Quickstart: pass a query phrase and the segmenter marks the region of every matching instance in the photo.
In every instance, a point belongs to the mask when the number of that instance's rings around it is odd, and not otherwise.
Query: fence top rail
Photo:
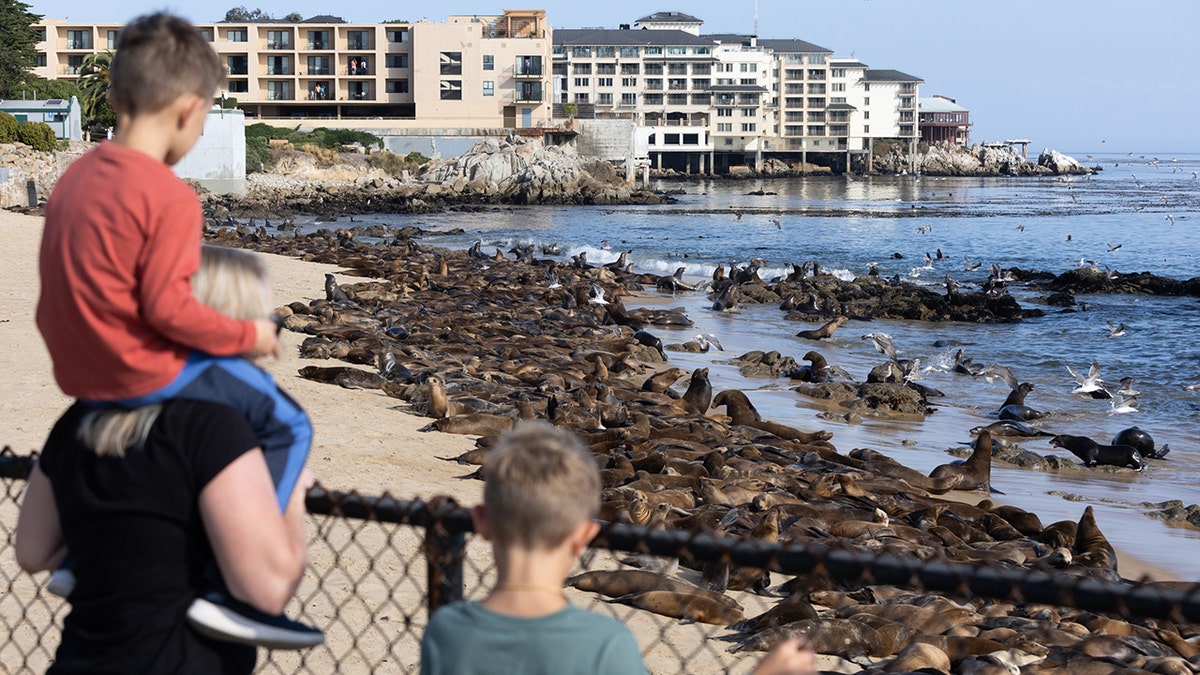
[[[605,523],[591,545],[595,548],[679,558],[698,563],[725,563],[795,575],[820,574],[843,583],[881,584],[944,592],[960,596],[1064,606],[1131,617],[1159,618],[1200,623],[1200,583],[1149,583],[1119,582],[1049,571],[981,565],[872,553],[846,546],[793,543],[783,544],[682,530],[657,530],[621,523]],[[442,496],[429,501],[397,499],[389,495],[365,496],[354,492],[330,491],[318,486],[307,492],[306,503],[309,513],[429,528],[436,526],[447,534],[457,535],[474,532],[469,510]],[[27,479],[37,456],[16,456],[7,448],[0,452],[0,478]]]

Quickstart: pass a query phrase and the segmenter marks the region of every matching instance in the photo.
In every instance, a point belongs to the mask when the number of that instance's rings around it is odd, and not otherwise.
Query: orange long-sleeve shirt
[[[164,387],[178,375],[191,349],[220,356],[246,353],[252,349],[256,335],[253,322],[229,319],[194,298],[189,280],[199,267],[203,217],[195,192],[164,163],[145,154],[107,141],[74,162],[59,180],[48,203],[39,260],[41,284],[36,320],[52,359],[55,378],[66,395],[92,400],[115,400],[142,396]]]

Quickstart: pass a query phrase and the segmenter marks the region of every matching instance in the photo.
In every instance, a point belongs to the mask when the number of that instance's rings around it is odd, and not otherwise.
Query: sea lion
[[[315,366],[307,366],[298,370],[298,374],[306,379],[334,384],[347,388],[380,389],[385,381],[383,377],[376,373],[346,366],[325,367]]]
[[[1150,434],[1135,426],[1120,431],[1114,437],[1111,444],[1115,446],[1120,445],[1132,446],[1139,451],[1144,459],[1164,459],[1169,452],[1169,445],[1165,444],[1156,450],[1154,442]]]
[[[709,368],[697,368],[692,372],[689,386],[680,400],[688,411],[696,414],[703,415],[708,411],[713,397],[711,384],[708,378]]]
[[[644,330],[637,330],[632,336],[638,343],[656,349],[665,362],[666,358],[661,339]]]
[[[1000,420],[1017,421],[1022,422],[1042,418],[1046,414],[1024,405],[1014,404],[1006,404],[1000,410],[998,416]]]
[[[440,419],[456,413],[457,411],[451,412],[452,405],[446,394],[441,378],[435,376],[431,376],[425,381],[428,387],[429,393],[427,408],[427,414],[431,417]]]
[[[341,301],[350,301],[351,299],[339,285],[334,275],[326,272],[324,286],[326,294],[326,300],[330,302]]]
[[[804,330],[797,333],[796,337],[807,339],[818,340],[830,338],[834,334],[835,330],[848,321],[848,317],[844,316],[839,316],[829,321],[819,328],[810,330]]]
[[[446,433],[483,436],[498,435],[511,430],[514,420],[510,417],[486,413],[467,413],[440,418],[424,429],[433,428]]]
[[[661,393],[665,391],[688,372],[686,370],[675,367],[671,367],[653,375],[645,380],[642,385],[641,390],[646,392]]]
[[[830,380],[827,361],[824,356],[815,351],[809,351],[802,357],[811,364],[793,369],[788,376],[792,379],[805,382],[816,383],[826,382]]]
[[[1085,467],[1092,467],[1101,464],[1132,468],[1137,471],[1143,470],[1146,464],[1142,456],[1135,447],[1127,445],[1101,445],[1086,437],[1061,434],[1053,437],[1050,442],[1052,446],[1064,448],[1082,460]]]
[[[830,432],[826,431],[809,432],[775,422],[762,420],[761,416],[743,391],[730,389],[721,391],[712,401],[712,407],[725,407],[727,414],[735,425],[744,425],[768,432],[782,438],[808,444],[820,441],[827,441],[834,435]]]
[[[891,655],[883,647],[883,638],[875,629],[863,623],[846,619],[807,619],[768,629],[757,633],[739,642],[730,648],[730,652],[755,651],[768,651],[780,642],[796,637],[805,637],[811,649],[820,654],[834,654],[846,659],[856,659],[869,656],[878,658]]]
[[[1072,547],[1075,553],[1074,563],[1087,567],[1117,571],[1117,559],[1115,550],[1107,540],[1097,526],[1092,506],[1087,506],[1077,525],[1075,540]]]
[[[1001,420],[985,426],[981,426],[971,429],[970,434],[975,435],[980,434],[985,431],[995,437],[1033,437],[1052,436],[1053,434],[1036,429],[1021,422],[1013,420]]]
[[[943,479],[949,477],[957,478],[957,483],[954,488],[958,490],[990,490],[990,475],[992,439],[989,431],[983,430],[975,441],[975,448],[971,455],[961,464],[945,464],[937,466],[930,474],[930,478],[937,479]]]
[[[745,619],[741,609],[731,607],[726,603],[720,600],[718,595],[697,587],[686,591],[672,590],[655,590],[635,593],[615,598],[611,602],[618,602],[662,615],[683,620],[725,626]]]
[[[1012,405],[1024,405],[1027,394],[1034,390],[1034,384],[1026,382],[1017,385],[1008,395],[1001,407]]]

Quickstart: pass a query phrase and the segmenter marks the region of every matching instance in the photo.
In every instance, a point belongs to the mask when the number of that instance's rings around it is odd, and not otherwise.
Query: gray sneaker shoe
[[[50,576],[45,587],[48,592],[67,599],[74,590],[76,586],[76,578],[72,571],[68,568],[63,567],[54,571]]]
[[[311,647],[324,642],[324,634],[321,630],[289,619],[284,616],[270,616],[221,592],[209,592],[193,601],[187,612],[188,621],[195,630],[213,639],[278,649],[294,650]]]

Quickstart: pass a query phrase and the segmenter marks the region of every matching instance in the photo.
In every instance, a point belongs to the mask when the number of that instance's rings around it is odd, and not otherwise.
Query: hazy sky
[[[1193,0],[824,0],[758,0],[759,36],[771,38],[800,38],[831,50],[839,57],[854,56],[873,67],[897,69],[924,79],[921,95],[944,94],[971,110],[972,141],[1030,138],[1033,152],[1045,146],[1069,152],[1093,151],[1159,153],[1200,152],[1196,120],[1200,112],[1200,42],[1194,34],[1200,23],[1200,2]],[[278,16],[297,11],[306,17],[327,12],[358,23],[393,19],[442,21],[447,14],[499,14],[504,7],[545,8],[553,28],[616,27],[654,11],[683,11],[706,21],[702,31],[753,33],[755,0],[610,0],[584,3],[579,0],[509,1],[454,0],[440,3],[436,14],[415,4],[362,0],[345,5],[327,0],[266,0],[244,3]],[[91,0],[31,0],[32,10],[47,17],[89,22],[126,21],[142,13],[166,9],[198,22],[222,20],[227,7],[208,0],[129,0],[106,4]]]

